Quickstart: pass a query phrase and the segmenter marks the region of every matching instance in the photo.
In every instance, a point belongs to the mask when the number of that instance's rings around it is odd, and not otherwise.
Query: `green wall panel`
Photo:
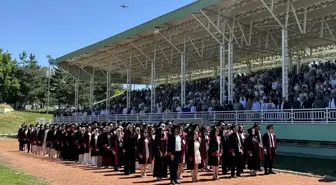
[[[273,124],[275,125],[275,129],[276,137],[280,139],[284,139],[303,140],[324,141],[332,141],[336,142],[336,124]],[[266,132],[266,126],[268,125],[261,125],[262,134]],[[253,125],[246,125],[247,129],[251,127]]]

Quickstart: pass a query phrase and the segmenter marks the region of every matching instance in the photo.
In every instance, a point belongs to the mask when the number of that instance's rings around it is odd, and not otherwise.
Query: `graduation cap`
[[[259,123],[255,122],[253,126],[253,128],[255,128],[261,125]]]
[[[180,125],[176,124],[173,124],[172,129],[173,130],[177,129],[176,128],[180,129]]]
[[[233,129],[238,126],[234,123],[231,125],[231,129]]]
[[[162,129],[166,127],[167,126],[163,123],[161,123],[159,127],[159,128],[163,128]]]
[[[268,130],[274,127],[274,125],[272,124],[270,125],[269,125],[265,128]]]
[[[247,131],[249,135],[252,135],[252,129],[255,127],[252,127],[247,130]]]

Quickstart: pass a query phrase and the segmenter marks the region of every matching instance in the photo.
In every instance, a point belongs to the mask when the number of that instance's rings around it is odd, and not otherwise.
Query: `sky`
[[[46,55],[51,55],[54,59],[71,52],[104,39],[131,28],[164,14],[188,4],[196,0],[1,0],[0,23],[0,48],[13,54],[14,58],[18,59],[19,53],[23,51],[35,54],[39,63],[44,66],[48,65]],[[129,5],[129,8],[120,8],[122,4]]]

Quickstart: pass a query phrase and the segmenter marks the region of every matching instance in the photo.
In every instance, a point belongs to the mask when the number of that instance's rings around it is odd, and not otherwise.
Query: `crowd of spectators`
[[[160,85],[156,87],[156,105],[151,112],[151,89],[145,89],[135,90],[131,92],[131,109],[126,109],[126,93],[111,100],[111,105],[109,109],[102,107],[96,107],[91,110],[86,107],[80,110],[74,111],[75,114],[88,114],[92,115],[111,114],[135,114],[179,112],[189,112],[204,111],[208,112],[217,111],[244,110],[260,110],[314,108],[336,108],[335,104],[336,82],[336,61],[328,61],[324,62],[316,62],[302,65],[298,74],[294,66],[292,71],[289,75],[289,97],[287,102],[282,96],[281,68],[262,70],[248,74],[243,73],[234,75],[233,86],[233,102],[226,100],[223,106],[220,105],[220,83],[218,77],[210,78],[205,78],[186,82],[186,99],[185,106],[180,107],[180,84],[170,84]],[[226,91],[225,98],[227,100],[227,93]],[[226,80],[226,90],[227,88],[227,78]]]

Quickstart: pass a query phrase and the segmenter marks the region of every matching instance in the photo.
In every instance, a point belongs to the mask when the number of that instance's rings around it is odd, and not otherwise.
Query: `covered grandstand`
[[[157,84],[163,84],[179,82],[181,90],[180,97],[181,108],[186,104],[186,81],[195,78],[218,75],[220,79],[220,104],[224,104],[226,91],[228,100],[233,101],[233,74],[241,72],[250,73],[255,70],[282,67],[282,96],[288,99],[288,74],[296,64],[297,74],[302,64],[318,60],[336,58],[336,37],[336,0],[199,0],[190,4],[121,33],[58,58],[56,60],[57,65],[70,73],[78,81],[83,80],[90,81],[90,105],[93,104],[94,81],[106,81],[107,87],[107,97],[106,106],[110,106],[110,83],[122,83],[127,84],[127,95],[126,100],[127,108],[131,108],[131,98],[132,84],[151,84],[151,111],[155,105],[155,88]],[[75,103],[78,108],[78,83],[77,81]],[[227,88],[224,78],[228,77]],[[294,116],[284,116],[289,119]],[[127,119],[123,117],[117,120]],[[294,115],[292,112],[287,115]]]

